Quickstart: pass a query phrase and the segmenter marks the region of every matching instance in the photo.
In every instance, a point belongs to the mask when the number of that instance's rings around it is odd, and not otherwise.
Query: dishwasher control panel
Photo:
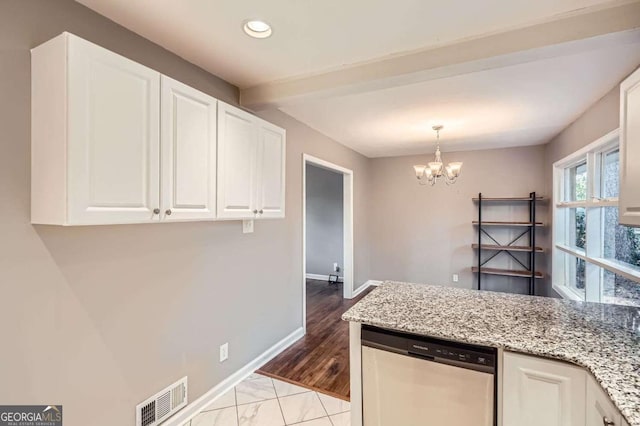
[[[467,363],[482,365],[490,367],[495,367],[495,358],[494,354],[481,352],[468,348],[453,346],[451,344],[443,345],[431,342],[412,340],[408,340],[408,352],[411,354]]]
[[[494,372],[496,368],[497,350],[493,348],[474,345],[460,342],[456,342],[425,336],[412,335],[365,325],[363,325],[361,338],[363,345],[426,359],[432,361],[454,365],[486,372]]]

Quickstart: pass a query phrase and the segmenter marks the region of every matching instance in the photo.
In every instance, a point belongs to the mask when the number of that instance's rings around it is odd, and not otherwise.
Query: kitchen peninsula
[[[361,334],[365,325],[384,330],[497,349],[496,416],[498,425],[509,426],[528,424],[537,416],[556,419],[552,424],[565,425],[619,425],[640,426],[640,310],[631,307],[491,292],[411,283],[385,282],[344,314],[342,318],[350,323],[352,425],[362,425],[362,367]],[[560,373],[569,370],[567,379]],[[543,371],[548,365],[553,372]]]

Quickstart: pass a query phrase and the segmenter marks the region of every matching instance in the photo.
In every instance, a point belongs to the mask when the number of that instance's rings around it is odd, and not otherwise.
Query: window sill
[[[565,285],[552,284],[552,289],[558,293],[563,299],[577,301],[584,301],[584,299],[580,297],[580,296],[570,289]]]

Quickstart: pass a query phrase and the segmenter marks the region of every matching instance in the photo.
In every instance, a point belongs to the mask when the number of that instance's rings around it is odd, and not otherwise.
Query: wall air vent
[[[153,426],[158,425],[170,417],[182,408],[187,405],[187,392],[188,388],[187,377],[185,377],[152,396],[136,406],[136,426]]]

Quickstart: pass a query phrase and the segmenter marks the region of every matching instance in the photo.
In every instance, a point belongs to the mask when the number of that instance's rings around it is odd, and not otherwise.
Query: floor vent
[[[153,426],[158,425],[187,405],[187,376],[177,382],[164,389],[136,406],[136,426]]]

